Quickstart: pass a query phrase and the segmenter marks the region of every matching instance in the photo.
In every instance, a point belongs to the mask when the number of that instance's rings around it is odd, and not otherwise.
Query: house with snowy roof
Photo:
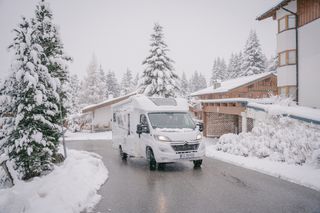
[[[114,98],[111,98],[107,100],[103,101],[99,103],[87,106],[82,109],[82,113],[90,116],[91,118],[91,122],[90,127],[91,125],[91,131],[107,130],[111,130],[112,126],[111,127],[112,121],[112,110],[111,106],[132,96],[136,94],[136,92],[133,92],[126,95]]]
[[[227,133],[238,133],[242,131],[246,131],[252,129],[253,125],[253,120],[242,115],[246,110],[246,104],[249,100],[261,98],[266,98],[277,94],[277,76],[272,72],[267,72],[259,74],[250,75],[215,83],[211,86],[193,93],[189,95],[195,104],[191,110],[197,119],[203,120],[204,126],[204,135],[208,137],[218,137]]]
[[[279,93],[280,95],[291,96],[295,97],[298,104],[309,107],[320,108],[320,95],[319,97],[320,85],[319,81],[320,79],[320,0],[282,0],[277,2],[274,6],[257,17],[257,20],[263,20],[271,17],[277,21],[278,28],[277,39],[277,50],[279,61],[279,65],[277,69]]]

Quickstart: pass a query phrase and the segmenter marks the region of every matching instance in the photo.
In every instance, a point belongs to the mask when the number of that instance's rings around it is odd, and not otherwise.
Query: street
[[[103,157],[103,161],[109,172],[109,178],[106,183],[102,186],[99,192],[102,197],[101,201],[96,206],[93,211],[104,213],[108,212],[123,213],[149,213],[154,212],[158,213],[215,212],[295,212],[299,213],[308,212],[320,212],[320,192],[276,178],[210,158],[205,158],[201,169],[194,169],[192,162],[184,162],[165,165],[163,169],[150,172],[146,160],[130,158],[125,163],[120,158],[117,149],[113,149],[111,141],[74,141],[67,143],[68,148],[88,151],[97,153]]]

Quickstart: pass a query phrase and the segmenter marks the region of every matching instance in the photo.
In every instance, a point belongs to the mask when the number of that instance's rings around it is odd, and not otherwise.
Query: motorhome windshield
[[[158,112],[154,113],[148,113],[149,119],[153,128],[180,128],[178,129],[187,128],[195,128],[195,124],[191,117],[188,113],[180,112]]]

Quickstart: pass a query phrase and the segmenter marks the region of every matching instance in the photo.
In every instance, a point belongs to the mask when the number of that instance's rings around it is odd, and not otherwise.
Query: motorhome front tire
[[[202,160],[195,160],[193,161],[194,165],[195,168],[199,168],[201,166],[202,162]]]
[[[122,160],[127,160],[127,155],[128,157],[127,153],[123,152],[122,148],[123,147],[119,146],[119,150],[120,156]]]
[[[155,159],[154,154],[151,148],[147,148],[146,153],[147,158],[149,165],[149,169],[151,170],[155,170],[157,166],[157,163]]]

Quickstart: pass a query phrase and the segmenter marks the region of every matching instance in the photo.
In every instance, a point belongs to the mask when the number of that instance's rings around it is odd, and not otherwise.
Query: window
[[[113,122],[116,122],[116,113],[113,113]]]
[[[279,55],[279,66],[292,65],[296,64],[296,51],[294,50],[285,50],[287,51],[280,52]]]
[[[128,114],[128,135],[130,135],[130,114]]]
[[[288,51],[288,64],[295,64],[296,62],[296,51]]]
[[[142,114],[140,116],[140,123],[143,125],[148,125],[148,123],[146,115]]]
[[[295,28],[296,24],[295,21],[296,23],[295,16],[293,15],[287,15],[283,17],[278,20],[278,33],[283,32],[283,31]]]

